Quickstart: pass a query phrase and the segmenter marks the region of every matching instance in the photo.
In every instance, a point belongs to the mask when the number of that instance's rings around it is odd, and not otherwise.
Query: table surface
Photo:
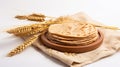
[[[120,7],[119,9],[120,4],[120,0],[0,0],[0,67],[38,67],[42,66],[45,67],[66,67],[66,65],[62,63],[55,59],[48,56],[42,52],[37,50],[32,47],[29,47],[24,51],[22,53],[12,57],[6,57],[6,54],[12,49],[19,45],[23,42],[23,40],[15,36],[9,34],[5,32],[4,31],[13,27],[19,26],[32,23],[34,22],[23,20],[18,20],[14,18],[14,16],[19,15],[29,14],[34,13],[42,13],[49,16],[55,16],[55,17],[63,15],[70,15],[79,12],[83,12],[87,14],[95,20],[103,23],[109,25],[120,27]],[[103,59],[94,63],[90,64],[84,67],[120,67],[120,63],[119,65],[120,59],[120,53],[118,52],[110,57]]]

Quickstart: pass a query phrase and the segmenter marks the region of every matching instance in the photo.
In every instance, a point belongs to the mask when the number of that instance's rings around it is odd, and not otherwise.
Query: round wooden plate
[[[98,39],[94,42],[88,45],[82,46],[81,45],[75,46],[67,46],[65,45],[52,42],[51,41],[47,39],[46,34],[47,32],[42,35],[41,35],[40,39],[41,38],[40,40],[43,44],[44,45],[50,48],[60,51],[64,52],[77,53],[81,53],[90,51],[95,49],[99,47],[103,41],[103,37],[104,38],[102,33],[99,31],[98,30],[98,35],[99,35]]]

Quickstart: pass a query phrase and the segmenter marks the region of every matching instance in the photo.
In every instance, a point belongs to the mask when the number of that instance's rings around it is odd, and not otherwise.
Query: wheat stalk
[[[26,19],[32,21],[37,21],[41,22],[45,21],[46,16],[42,14],[31,14],[27,16],[23,15],[24,16],[18,15],[14,17],[21,20],[25,20]]]
[[[28,39],[22,44],[14,49],[10,52],[9,52],[7,56],[10,56],[8,57],[18,54],[28,47],[34,42],[36,41],[34,40],[37,40],[39,35],[34,35]]]
[[[120,30],[120,28],[112,26],[104,26],[92,24],[96,27],[98,27],[108,29],[116,30]]]
[[[103,26],[101,25],[91,24],[94,25],[96,27],[107,29],[116,30],[120,30],[120,28],[113,26],[105,26],[107,25]]]

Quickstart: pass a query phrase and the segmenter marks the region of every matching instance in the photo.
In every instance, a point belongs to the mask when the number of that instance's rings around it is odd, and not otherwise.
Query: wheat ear
[[[8,57],[13,56],[17,54],[18,54],[28,47],[34,42],[36,41],[34,40],[37,40],[39,35],[36,35],[32,36],[28,39],[22,44],[14,49],[10,52],[9,52],[7,56],[10,56]]]
[[[18,15],[14,17],[21,20],[25,20],[26,19],[32,21],[37,21],[41,22],[45,21],[46,16],[42,14],[31,14],[27,16],[23,15],[24,16]]]
[[[7,33],[13,34],[20,37],[25,36],[32,35],[38,33],[42,31],[48,27],[48,25],[42,24],[31,24],[33,25],[19,27],[17,28],[11,29],[6,31],[9,32]]]
[[[18,27],[13,29],[7,30],[8,33],[13,34],[18,33],[22,33],[27,32],[32,30],[32,26],[21,26],[23,27]]]
[[[19,33],[13,34],[20,37],[21,37],[33,35],[42,33],[43,32],[48,28],[48,25],[41,24],[39,27],[37,27],[30,31],[29,32]]]

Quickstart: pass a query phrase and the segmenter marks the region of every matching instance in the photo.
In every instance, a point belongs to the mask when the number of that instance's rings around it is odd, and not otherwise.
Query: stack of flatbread
[[[101,59],[105,57],[107,57],[117,52],[120,48],[120,31],[105,29],[99,28],[99,30],[103,32],[104,36],[104,38],[103,42],[100,47],[92,51],[87,52],[83,53],[77,53],[73,54],[69,53],[61,52],[47,47],[42,44],[39,39],[34,43],[34,46],[38,48],[48,55],[57,59],[61,61],[71,67],[81,67],[87,64],[89,64]],[[78,13],[74,15],[72,15],[70,16],[76,20],[81,21],[85,20],[83,21],[85,21],[89,23],[101,25],[103,24],[94,21],[89,18],[89,17],[82,13]],[[61,40],[61,38],[57,37],[59,36],[54,35],[54,37],[52,34],[52,37],[56,38],[55,37],[59,40],[60,38]],[[64,33],[66,34],[62,34],[65,35],[70,33]],[[74,36],[76,35],[72,34],[70,35]],[[55,31],[51,31],[49,32],[54,32]],[[63,39],[65,39],[63,36],[62,39]],[[84,35],[80,35],[78,36],[82,36]],[[63,32],[61,31],[60,31],[61,33]],[[53,34],[55,33],[51,33]]]
[[[87,23],[81,22],[83,23],[79,22],[73,22],[75,23],[72,22],[68,22],[70,23],[55,24],[51,25],[48,30],[48,34],[47,35],[49,36],[47,36],[49,40],[53,40],[51,41],[62,43],[69,46],[70,45],[74,45],[72,46],[77,45],[87,45],[97,40],[98,36],[98,32],[96,28],[92,25]]]

